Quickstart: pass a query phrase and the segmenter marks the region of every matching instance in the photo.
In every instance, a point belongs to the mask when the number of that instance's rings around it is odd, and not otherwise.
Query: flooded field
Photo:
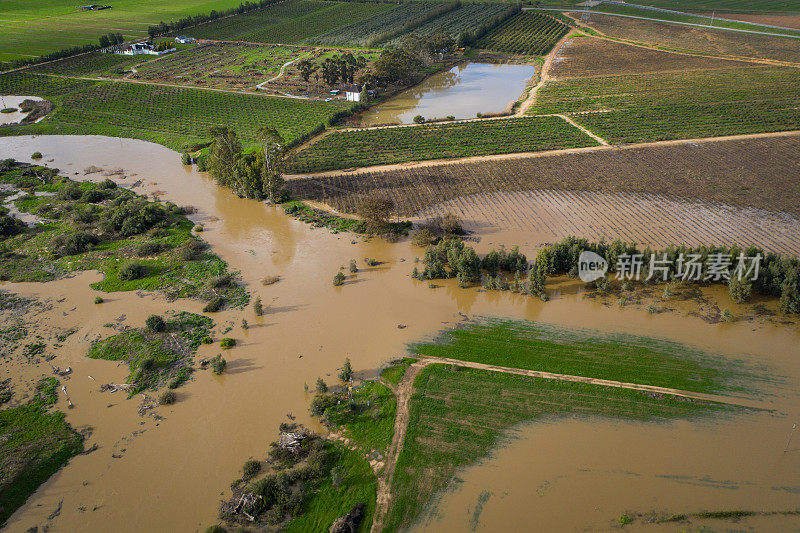
[[[16,124],[22,121],[30,112],[24,112],[20,109],[20,105],[26,100],[31,100],[38,101],[42,98],[31,96],[13,96],[3,95],[0,104],[0,108],[5,109],[16,109],[12,112],[6,112],[0,113],[0,125],[5,125]]]
[[[362,115],[361,120],[366,125],[393,123],[410,124],[416,115],[421,115],[428,119],[452,116],[456,119],[476,118],[477,113],[494,113],[501,112],[522,95],[526,85],[526,81],[534,75],[535,67],[527,65],[491,64],[485,63],[467,63],[436,74],[426,79],[418,85],[402,92],[387,102],[372,108]]]
[[[758,245],[769,251],[800,256],[800,221],[793,215],[753,208],[736,207],[720,203],[695,201],[650,194],[536,190],[532,191],[490,193],[457,198],[420,213],[420,218],[451,212],[461,217],[470,228],[483,234],[508,233],[503,239],[537,240],[541,242],[554,242],[571,235],[597,240],[619,240],[661,248],[674,244],[698,245],[714,243],[735,243],[743,246]]]
[[[610,307],[583,297],[583,289],[575,282],[552,282],[550,303],[515,294],[459,289],[451,279],[434,289],[409,277],[415,258],[423,253],[407,241],[391,244],[312,228],[263,203],[238,197],[192,167],[180,165],[180,154],[147,142],[114,138],[41,136],[0,139],[0,156],[29,162],[31,152],[41,151],[47,164],[76,179],[112,179],[133,190],[197,209],[190,218],[205,225],[202,236],[265,304],[265,316],[255,317],[251,308],[214,313],[216,337],[227,326],[238,345],[226,354],[228,371],[220,376],[198,371],[191,382],[177,390],[178,403],[157,408],[162,420],[137,414],[140,399],[99,392],[99,383],[123,381],[128,369],[113,362],[85,358],[90,342],[113,332],[106,324],[141,326],[146,315],[172,310],[199,312],[203,304],[193,301],[168,302],[154,293],[104,293],[105,303],[96,307],[90,284],[100,277],[91,271],[52,283],[0,283],[0,288],[43,301],[19,319],[41,325],[45,336],[52,329],[77,329],[54,354],[53,365],[74,368],[66,385],[75,407],[68,410],[62,394],[58,406],[75,428],[94,428],[85,446],[98,445],[96,452],[76,457],[40,488],[10,520],[8,531],[26,531],[29,527],[49,525],[49,531],[141,531],[146,530],[201,531],[216,520],[219,500],[230,496],[229,484],[248,457],[263,457],[280,424],[292,418],[318,428],[307,413],[311,395],[303,390],[319,376],[331,380],[347,356],[360,376],[373,376],[380,365],[405,353],[407,344],[477,315],[519,318],[569,326],[671,338],[719,353],[735,354],[783,379],[764,399],[774,411],[719,421],[684,422],[662,427],[597,419],[557,420],[520,429],[512,442],[486,462],[462,473],[462,491],[446,495],[430,528],[464,530],[475,513],[476,500],[484,490],[493,493],[475,519],[480,529],[489,531],[530,524],[532,518],[563,529],[603,529],[623,511],[757,508],[782,509],[800,507],[800,453],[782,453],[792,424],[800,415],[800,346],[797,326],[750,320],[715,325],[681,312],[650,314],[641,309]],[[19,360],[1,359],[0,373],[23,385],[50,371]],[[517,243],[485,226],[476,227],[480,254],[501,242],[509,246]],[[338,288],[330,280],[350,259],[357,259],[360,271]],[[522,247],[530,255],[547,236],[532,232]],[[550,194],[543,206],[566,205],[571,199]],[[203,345],[197,357],[211,357],[220,351],[217,345]],[[281,276],[278,284],[262,286],[264,276]],[[380,266],[366,267],[364,257],[378,259]],[[244,317],[251,323],[247,331],[238,326]],[[596,196],[582,201],[601,202]]]

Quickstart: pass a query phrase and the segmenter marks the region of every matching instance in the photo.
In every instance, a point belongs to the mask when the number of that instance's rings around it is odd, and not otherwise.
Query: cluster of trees
[[[171,32],[191,27],[221,18],[233,15],[241,14],[266,7],[278,2],[281,0],[261,0],[258,2],[243,2],[239,6],[222,11],[213,10],[207,14],[201,14],[185,17],[181,19],[167,23],[161,22],[157,25],[148,27],[148,33],[151,38],[158,36],[165,35]]]
[[[544,275],[535,269],[530,269],[527,285],[521,277],[529,270],[529,265],[526,256],[519,252],[518,246],[513,247],[510,252],[505,250],[493,250],[481,259],[472,247],[468,246],[459,238],[449,236],[442,239],[435,245],[430,245],[426,248],[423,260],[424,269],[421,273],[416,266],[411,274],[415,279],[426,280],[456,278],[461,288],[481,282],[485,270],[486,276],[483,280],[484,288],[491,290],[511,290],[517,292],[544,296]],[[514,275],[514,282],[509,284],[502,272]]]
[[[754,257],[759,254],[762,258],[757,279],[735,279],[730,281],[723,279],[709,282],[728,283],[730,296],[738,303],[743,303],[756,293],[779,298],[781,310],[787,313],[800,313],[800,259],[773,253],[768,253],[757,247],[742,248],[737,246],[726,247],[722,246],[671,246],[664,250],[639,249],[634,245],[616,241],[610,243],[602,242],[590,242],[585,239],[569,237],[559,242],[540,249],[536,259],[536,269],[546,276],[561,275],[578,276],[578,259],[582,251],[587,250],[597,253],[607,261],[609,272],[616,273],[617,259],[622,254],[643,254],[645,259],[640,278],[644,283],[649,274],[649,258],[654,252],[659,260],[666,257],[664,265],[669,268],[667,276],[669,281],[680,280],[678,259],[682,253],[684,257],[694,254],[699,256],[698,263],[705,264],[712,254],[728,254],[735,262],[737,257],[743,253],[745,257]],[[661,279],[660,274],[653,279]]]
[[[455,45],[455,40],[445,29],[441,28],[427,37],[409,36],[402,42],[400,48],[385,49],[374,63],[371,71],[364,74],[358,81],[371,87],[386,87],[394,85],[409,85],[414,83],[420,75],[420,71],[434,62],[443,60],[445,56],[451,52]]]
[[[366,58],[360,55],[356,57],[351,53],[344,54],[338,54],[327,58],[319,64],[307,59],[298,62],[297,66],[304,81],[309,82],[312,75],[317,83],[321,76],[324,82],[329,86],[334,86],[340,81],[353,84],[356,72],[366,66],[367,62]]]
[[[112,32],[105,35],[99,36],[99,44],[101,48],[105,48],[121,44],[125,41],[121,33],[116,33]]]
[[[227,126],[216,126],[209,129],[213,140],[205,165],[218,184],[228,187],[242,197],[258,199],[268,198],[274,203],[279,203],[285,200],[285,190],[283,176],[285,149],[285,141],[275,129],[263,127],[258,130],[257,134],[261,144],[258,150],[244,151],[236,133]]]

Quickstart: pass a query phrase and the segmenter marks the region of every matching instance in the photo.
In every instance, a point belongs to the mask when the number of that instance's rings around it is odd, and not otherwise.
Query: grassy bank
[[[59,382],[54,378],[45,378],[38,385],[33,399],[27,403],[16,407],[0,410],[0,495],[0,528],[40,485],[67,463],[70,458],[83,450],[83,438],[64,419],[64,413],[48,410],[57,400]]]
[[[730,412],[728,408],[717,405],[695,403],[667,397],[653,398],[637,391],[609,388],[577,383],[558,382],[471,369],[455,368],[434,364],[424,369],[415,380],[415,391],[411,400],[409,423],[404,443],[396,467],[391,491],[392,501],[383,531],[393,531],[410,526],[435,503],[437,494],[447,486],[458,468],[467,466],[484,457],[498,444],[505,430],[517,424],[549,415],[572,416],[598,416],[647,421],[659,421],[687,418],[714,412]]]
[[[604,334],[591,330],[567,329],[540,322],[488,320],[445,332],[436,340],[409,346],[412,351],[423,355],[517,368],[605,379],[708,393],[742,390],[745,378],[752,380],[740,363],[723,359],[677,342],[625,334]]]
[[[217,299],[232,306],[245,306],[250,295],[227,271],[227,264],[208,250],[206,244],[192,235],[193,224],[185,217],[182,209],[168,202],[164,204],[149,201],[128,190],[116,187],[109,179],[101,183],[77,182],[57,175],[55,171],[44,167],[13,166],[0,173],[0,183],[11,186],[0,197],[4,200],[13,194],[23,194],[14,202],[19,211],[36,216],[40,223],[33,227],[11,226],[13,221],[7,216],[9,227],[0,241],[0,279],[14,281],[50,281],[70,272],[94,269],[101,271],[106,277],[92,287],[102,291],[159,290],[169,298],[191,297],[209,301]]]

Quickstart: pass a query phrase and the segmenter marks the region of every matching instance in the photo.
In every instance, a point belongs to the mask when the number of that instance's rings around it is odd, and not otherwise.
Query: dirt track
[[[425,357],[409,366],[397,387],[393,388],[397,402],[396,416],[392,441],[387,453],[386,465],[382,474],[378,479],[377,503],[370,532],[377,533],[381,531],[391,500],[391,487],[395,468],[405,437],[410,414],[410,399],[413,393],[413,384],[420,371],[431,364],[448,364],[462,367],[527,376],[543,379],[584,383],[601,386],[634,390],[650,393],[754,409],[769,409],[763,403],[745,399],[688,391],[656,386],[622,382],[610,380],[491,365],[445,358]]]

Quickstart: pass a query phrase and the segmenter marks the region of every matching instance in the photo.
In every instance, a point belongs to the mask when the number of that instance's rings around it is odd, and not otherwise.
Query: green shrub
[[[81,201],[88,203],[97,203],[101,202],[106,199],[106,195],[100,190],[96,189],[91,189],[84,192],[81,196]]]
[[[242,470],[243,470],[243,478],[247,480],[250,479],[256,475],[261,471],[261,463],[257,461],[253,460],[249,460],[244,463]]]
[[[166,323],[163,318],[159,315],[154,314],[147,317],[146,321],[146,325],[149,330],[156,332],[163,332],[166,328]]]
[[[343,273],[339,272],[334,276],[333,281],[333,285],[336,286],[340,286],[344,283],[345,277]]]
[[[141,257],[153,256],[159,253],[164,249],[164,244],[157,242],[145,242],[137,247],[136,254]]]
[[[357,273],[358,269],[357,264],[355,259],[351,259],[349,263],[349,269],[350,273]]]
[[[236,344],[236,340],[232,338],[228,337],[224,337],[226,338],[221,339],[220,344],[221,348],[225,349],[229,349],[235,346]]]
[[[96,296],[94,300],[95,305],[96,304],[100,304],[104,302],[104,299],[100,296]]]
[[[733,301],[740,304],[748,301],[752,294],[752,284],[749,280],[734,278],[729,281],[729,293]]]
[[[155,360],[151,356],[142,360],[140,364],[140,369],[144,372],[150,372],[155,368],[156,364]]]
[[[84,232],[77,232],[69,234],[61,234],[54,237],[51,241],[51,248],[53,253],[57,256],[64,256],[80,254],[92,249],[99,242],[99,238],[92,233]]]
[[[205,533],[227,533],[227,530],[223,527],[219,525],[213,525],[206,528]]]
[[[118,272],[119,280],[128,281],[139,279],[146,275],[146,267],[140,263],[134,261],[130,261],[121,266]]]
[[[414,123],[419,124],[421,124],[425,122],[425,118],[421,115],[416,115],[413,119]]]
[[[182,164],[185,165],[191,165],[192,161],[192,159],[191,155],[187,153],[183,153],[182,156]]]
[[[160,405],[170,405],[175,403],[177,399],[176,394],[172,391],[165,391],[160,395],[159,400]]]
[[[192,238],[183,245],[181,249],[181,258],[186,261],[199,259],[203,252],[206,248],[206,244],[198,238]]]
[[[220,353],[218,355],[211,359],[211,367],[214,374],[219,375],[223,373],[226,370],[227,364],[226,360],[225,360]]]
[[[260,296],[259,296],[257,297],[256,297],[253,304],[253,308],[256,316],[262,316],[263,314],[263,305]]]
[[[317,393],[325,393],[329,390],[326,384],[322,378],[318,376],[316,383],[316,385],[315,389]]]
[[[213,297],[203,309],[204,312],[208,312],[210,313],[219,311],[223,306],[225,302],[224,298],[218,297]]]
[[[43,155],[40,151],[36,151],[31,155],[31,159],[38,160],[38,159],[42,159]]]
[[[108,178],[107,178],[100,182],[99,181],[98,187],[102,189],[114,189],[118,186],[117,185],[114,181]]]
[[[343,382],[347,382],[351,379],[353,372],[351,367],[350,358],[346,358],[342,368],[339,374],[339,379]]]

